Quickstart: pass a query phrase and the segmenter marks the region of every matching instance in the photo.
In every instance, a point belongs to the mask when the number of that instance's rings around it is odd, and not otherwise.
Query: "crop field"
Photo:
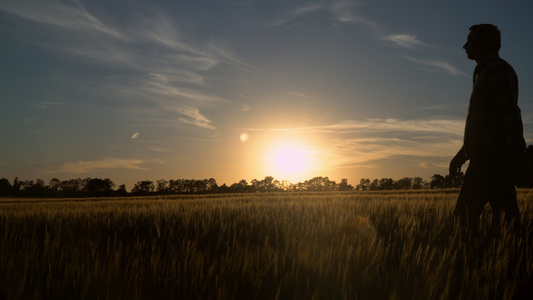
[[[497,234],[490,230],[490,207],[482,214],[480,235],[472,239],[462,238],[455,224],[452,212],[458,191],[422,191],[248,194],[79,199],[0,199],[0,299],[527,299],[533,295],[533,190],[518,190],[522,225],[519,232],[503,231]]]

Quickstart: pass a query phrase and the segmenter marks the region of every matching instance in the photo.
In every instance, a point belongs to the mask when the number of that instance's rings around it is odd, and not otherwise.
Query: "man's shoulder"
[[[507,61],[503,59],[498,56],[496,56],[488,61],[485,67],[485,70],[490,71],[506,71],[515,73],[513,68]]]

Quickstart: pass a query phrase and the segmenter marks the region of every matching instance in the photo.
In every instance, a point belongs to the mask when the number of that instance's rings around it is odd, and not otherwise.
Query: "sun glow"
[[[308,163],[308,159],[302,149],[291,147],[281,148],[273,155],[272,159],[273,167],[277,170],[282,172],[289,173],[300,172],[306,169]]]
[[[288,180],[294,183],[308,179],[312,176],[312,172],[316,170],[316,164],[312,150],[310,147],[294,142],[279,142],[268,149],[265,162],[267,171],[276,179],[283,180]]]

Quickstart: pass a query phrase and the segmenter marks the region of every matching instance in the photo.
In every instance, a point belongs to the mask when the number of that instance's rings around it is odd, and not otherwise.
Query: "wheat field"
[[[519,233],[511,233],[504,230],[497,236],[490,229],[490,208],[482,215],[480,236],[474,239],[466,239],[459,235],[452,213],[458,191],[239,194],[221,195],[77,199],[0,199],[0,299],[532,299],[533,287],[533,190],[518,190],[522,226]]]

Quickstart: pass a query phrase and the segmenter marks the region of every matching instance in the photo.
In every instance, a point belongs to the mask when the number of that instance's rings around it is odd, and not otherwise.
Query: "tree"
[[[157,180],[156,185],[156,192],[160,194],[167,194],[169,191],[169,182],[163,179],[159,179],[161,180]]]
[[[348,191],[353,190],[353,186],[349,185],[347,179],[342,179],[340,184],[339,182],[337,189],[340,191]]]
[[[445,179],[442,175],[438,174],[434,174],[431,178],[430,185],[430,189],[437,189],[444,188]]]
[[[29,181],[26,181],[24,188],[24,193],[25,195],[34,197],[37,196],[41,196],[45,193],[46,189],[46,186],[44,180],[40,179],[38,179],[34,182],[33,180]]]
[[[113,193],[113,189],[115,185],[109,178],[103,179],[96,178],[92,179],[88,177],[85,181],[84,192],[85,190],[86,195],[91,196],[108,196],[112,194]]]
[[[282,180],[280,184],[279,183],[279,188],[284,191],[289,191],[293,190],[294,186],[292,183],[287,180]]]
[[[358,185],[357,185],[356,189],[359,190],[363,191],[368,189],[368,188],[370,184],[370,180],[368,179],[369,178],[365,179],[364,178],[360,180],[360,184]]]
[[[60,188],[61,182],[60,180],[56,178],[52,178],[49,182],[48,186],[48,190],[52,196],[59,196],[60,194]]]
[[[15,195],[15,196],[19,194],[21,190],[21,183],[18,178],[19,177],[16,177],[13,182],[12,188],[12,192],[11,195]]]
[[[413,189],[424,189],[426,186],[426,182],[420,177],[416,177],[413,179],[412,188]]]
[[[238,193],[243,193],[248,191],[248,185],[247,181],[243,179],[239,183],[235,183],[230,186],[230,190],[233,192]]]
[[[213,178],[211,178],[207,180],[206,187],[206,191],[212,193],[217,191],[218,190],[218,186],[216,180]]]
[[[128,193],[126,189],[126,188],[125,184],[121,184],[123,185],[120,185],[115,193],[118,196],[126,196]]]
[[[404,177],[395,182],[395,189],[402,190],[407,190],[412,188],[412,178]]]
[[[9,180],[5,178],[1,178],[0,181],[0,196],[7,196],[12,194],[12,191],[13,187],[9,181]]]
[[[252,186],[256,191],[261,192],[270,192],[274,191],[275,186],[274,183],[274,178],[271,176],[266,176],[264,180],[259,181],[256,179],[252,180]]]
[[[464,179],[464,173],[460,171],[457,175],[453,176],[448,175],[444,176],[443,176],[439,174],[434,174],[431,178],[429,185],[431,189],[457,188],[461,187],[462,183]]]
[[[81,194],[83,186],[83,182],[81,178],[77,178],[79,179],[73,179],[62,181],[60,185],[60,190],[62,190],[64,194],[64,196],[69,196],[73,197],[78,196]]]
[[[379,180],[378,179],[374,179],[370,184],[368,188],[371,190],[379,190],[380,188],[379,184]]]
[[[138,181],[134,186],[134,187],[131,192],[137,195],[149,195],[149,194],[154,192],[155,188],[155,186],[153,182],[151,181]]]
[[[380,191],[381,190],[392,190],[394,187],[394,183],[393,179],[389,178],[382,178],[379,182]]]
[[[311,179],[304,182],[305,187],[306,185],[306,190],[311,191],[331,191],[335,190],[336,186],[336,184],[334,181],[330,181],[328,177],[315,177]]]
[[[272,176],[268,176],[263,180],[261,181],[262,185],[262,186],[266,192],[270,192],[274,190],[275,185],[274,184],[274,179]]]

